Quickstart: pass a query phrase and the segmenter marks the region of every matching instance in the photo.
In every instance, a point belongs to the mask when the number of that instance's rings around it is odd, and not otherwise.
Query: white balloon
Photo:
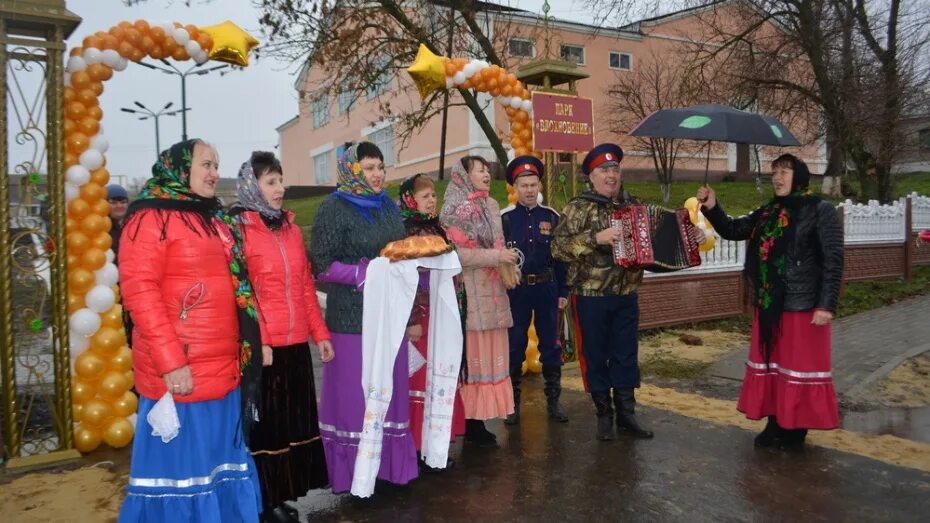
[[[121,71],[125,70],[128,66],[128,60],[121,56],[118,62],[113,68],[116,71]]]
[[[69,327],[70,331],[80,336],[91,336],[98,331],[102,323],[99,314],[88,308],[82,308],[72,313],[69,319]]]
[[[453,80],[447,77],[445,80],[446,84],[446,89],[451,89],[454,85]]]
[[[64,190],[66,202],[70,202],[70,201],[79,197],[80,193],[79,187],[71,183],[67,182],[65,184]]]
[[[96,48],[91,47],[83,50],[83,56],[84,62],[88,65],[96,64],[101,62],[103,56],[101,50]]]
[[[112,308],[115,301],[115,292],[107,285],[98,284],[91,289],[85,296],[85,303],[89,309],[97,313],[102,313]]]
[[[113,263],[116,257],[114,251],[111,249],[107,249],[106,253],[105,251],[106,261],[109,263]]]
[[[71,84],[71,73],[67,71],[64,75],[64,79],[63,83],[65,87],[69,87]]]
[[[206,52],[202,50],[194,56],[193,57],[194,61],[198,64],[202,64],[206,62],[209,58]]]
[[[72,56],[68,59],[67,66],[67,72],[71,73],[84,70],[87,66],[87,64],[83,58],[78,56]]]
[[[478,65],[472,62],[465,65],[462,71],[467,78],[469,78],[475,74],[478,70]]]
[[[174,34],[174,38],[178,45],[185,46],[190,40],[190,36],[188,31],[184,28],[177,28]]]
[[[78,187],[79,187],[85,184],[90,180],[91,174],[89,170],[80,165],[73,165],[67,169],[65,175],[66,181]]]
[[[116,68],[120,61],[121,57],[119,53],[115,50],[111,49],[107,49],[102,52],[102,62],[109,67]]]
[[[200,45],[196,40],[189,40],[185,45],[185,49],[191,57],[195,57],[198,53],[198,52],[202,52]]]
[[[517,109],[521,107],[522,105],[522,100],[521,98],[517,96],[513,96],[510,101],[510,107]]]
[[[96,134],[90,141],[90,148],[98,151],[101,153],[106,153],[109,147],[109,143],[107,138],[102,134]]]
[[[177,30],[173,23],[167,22],[162,25],[162,27],[165,31],[167,37],[174,38]]]
[[[72,331],[69,334],[69,343],[70,353],[72,361],[79,355],[89,348],[89,339],[83,335],[78,335]]]
[[[79,161],[80,165],[91,171],[95,170],[101,167],[105,161],[102,153],[95,149],[89,149],[80,154]]]
[[[107,263],[101,268],[94,272],[95,278],[97,284],[111,286],[118,283],[119,279],[119,271],[115,264],[111,263]]]
[[[465,82],[466,78],[466,75],[461,71],[457,71],[452,78],[454,84],[456,85],[460,85]]]
[[[528,113],[532,113],[532,101],[530,100],[523,100],[521,103],[522,109]]]

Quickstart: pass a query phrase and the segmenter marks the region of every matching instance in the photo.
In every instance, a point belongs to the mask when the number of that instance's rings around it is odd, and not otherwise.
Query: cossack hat
[[[537,158],[533,156],[526,155],[516,157],[508,163],[506,170],[506,179],[509,185],[513,185],[517,178],[522,176],[535,175],[542,180],[545,171],[543,163]]]
[[[585,175],[589,175],[596,167],[618,165],[623,157],[623,151],[617,144],[605,143],[598,145],[591,149],[582,162],[582,170]]]

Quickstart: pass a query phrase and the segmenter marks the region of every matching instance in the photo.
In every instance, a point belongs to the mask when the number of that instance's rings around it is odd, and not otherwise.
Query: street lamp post
[[[181,99],[182,107],[180,111],[182,114],[182,141],[187,141],[187,123],[186,114],[188,109],[186,102],[186,78],[190,75],[205,75],[211,72],[229,67],[228,63],[211,67],[205,69],[201,69],[202,64],[195,65],[184,71],[180,70],[173,64],[164,59],[160,59],[164,67],[141,61],[136,63],[142,66],[168,74],[179,76],[181,80]]]
[[[161,151],[160,142],[160,136],[159,117],[164,116],[173,116],[179,113],[186,113],[186,109],[167,111],[174,103],[169,101],[163,108],[156,112],[149,109],[140,102],[134,101],[133,103],[140,109],[126,108],[121,108],[121,111],[133,114],[141,114],[139,120],[153,119],[155,123],[156,153],[156,158]]]

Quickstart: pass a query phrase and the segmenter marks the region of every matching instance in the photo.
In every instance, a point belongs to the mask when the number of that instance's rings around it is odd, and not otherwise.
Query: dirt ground
[[[87,522],[107,522],[116,521],[126,479],[102,467],[84,467],[79,469],[52,473],[30,473],[0,485],[0,498],[2,502],[2,517],[4,521],[20,523]]]
[[[925,353],[903,363],[895,369],[884,379],[880,383],[878,387],[878,400],[882,405],[898,407],[921,407],[930,405],[930,353]]]
[[[734,350],[744,350],[749,344],[749,336],[741,333],[728,332],[712,330],[668,330],[652,336],[641,338],[639,350],[641,360],[659,357],[680,359],[696,363],[712,363]],[[679,339],[684,335],[695,336],[701,340],[702,345],[689,345]]]

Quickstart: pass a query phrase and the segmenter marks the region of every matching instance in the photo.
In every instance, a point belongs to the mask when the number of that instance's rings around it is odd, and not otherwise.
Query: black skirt
[[[327,487],[329,483],[322,442],[320,438],[313,372],[309,345],[305,343],[273,348],[273,365],[262,368],[262,418],[253,426],[250,442],[260,481],[264,507],[269,510],[288,500],[294,500],[307,494],[309,490]]]

